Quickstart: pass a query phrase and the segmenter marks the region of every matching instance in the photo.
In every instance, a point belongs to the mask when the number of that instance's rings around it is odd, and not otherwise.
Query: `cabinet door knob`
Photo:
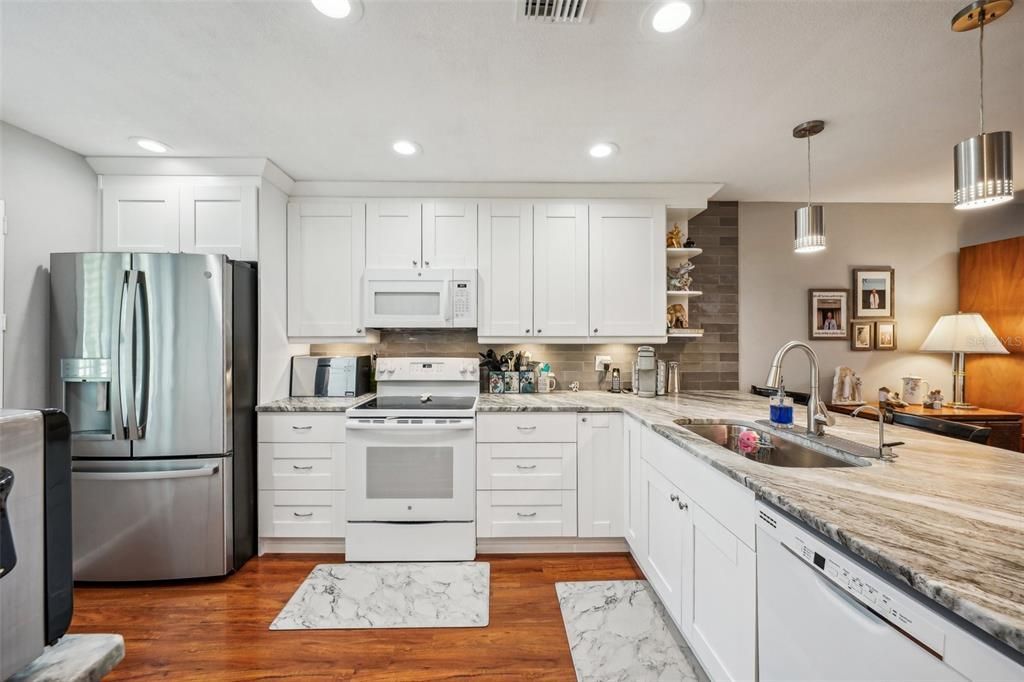
[[[414,260],[412,262],[413,266],[417,266],[418,265],[418,261]]]
[[[525,333],[529,334],[530,333],[530,329],[527,329],[526,328]]]
[[[356,331],[357,333],[361,334],[363,331],[363,329],[361,328],[357,328]]]
[[[678,501],[678,506],[680,510],[687,510],[688,508],[688,504],[680,501],[679,503]]]
[[[430,267],[430,262],[428,261],[424,261],[424,266],[426,267]]]
[[[679,496],[673,493],[674,494],[670,494],[670,501],[677,502],[679,501]]]
[[[582,417],[581,420],[581,422],[585,423],[587,422],[587,418],[586,417]]]
[[[594,328],[593,333],[598,333],[598,328]]]
[[[536,331],[537,335],[538,334],[542,333],[542,329],[539,329],[539,327]]]

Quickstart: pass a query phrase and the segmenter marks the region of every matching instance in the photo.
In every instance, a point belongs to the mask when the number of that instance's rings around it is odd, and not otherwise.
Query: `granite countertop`
[[[358,404],[375,397],[373,392],[356,397],[290,397],[259,404],[256,408],[256,412],[344,412]]]
[[[481,395],[478,407],[479,412],[545,411],[623,411],[755,492],[759,498],[786,511],[879,568],[883,573],[942,605],[1014,649],[1024,653],[1024,495],[1024,455],[926,433],[896,425],[886,425],[887,436],[907,443],[896,448],[899,458],[893,463],[872,460],[868,467],[806,469],[773,467],[747,460],[672,423],[681,417],[697,422],[729,418],[750,421],[767,418],[767,399],[736,391],[696,392],[652,399],[595,391],[515,395]],[[877,423],[836,414],[836,425],[828,428],[829,434],[872,446],[877,446]],[[797,405],[794,418],[799,427],[805,424],[806,410]]]
[[[8,682],[94,682],[100,680],[123,660],[125,651],[123,636],[116,634],[70,634],[62,636],[54,645],[45,647],[43,653],[23,669],[9,678]]]
[[[478,412],[623,412],[640,420],[654,431],[755,492],[760,499],[781,508],[874,565],[891,578],[919,592],[1018,651],[1024,653],[1024,485],[1024,455],[938,436],[896,425],[885,427],[891,439],[907,442],[895,449],[900,456],[894,463],[872,460],[868,467],[805,469],[772,467],[742,458],[672,423],[678,418],[699,422],[733,418],[750,422],[767,417],[767,399],[738,391],[693,392],[651,399],[599,391],[557,392],[542,394],[483,394],[478,401]],[[342,411],[371,396],[356,399],[292,398],[259,406],[260,411]],[[839,415],[829,434],[870,446],[877,446],[877,422]],[[796,426],[804,425],[806,410],[795,407]]]

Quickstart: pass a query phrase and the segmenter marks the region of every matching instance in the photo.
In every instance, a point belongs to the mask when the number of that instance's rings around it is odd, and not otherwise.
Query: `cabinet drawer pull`
[[[312,429],[312,425],[302,426],[294,426],[294,424],[291,428],[296,431],[308,431]]]
[[[312,512],[305,513],[293,512],[293,516],[300,518],[308,518],[313,516]]]
[[[517,512],[517,516],[523,518],[531,518],[536,516],[537,512],[528,512],[530,513]]]
[[[674,494],[670,494],[670,501],[677,502],[680,500],[679,496],[673,493]]]
[[[537,465],[536,464],[526,465],[517,464],[516,467],[518,469],[525,470],[529,470],[536,469]]]
[[[517,426],[516,428],[521,431],[532,431],[536,430],[537,427],[534,425],[530,426]]]
[[[304,471],[311,470],[313,469],[313,465],[302,466],[296,465],[292,465],[294,470],[300,470]]]

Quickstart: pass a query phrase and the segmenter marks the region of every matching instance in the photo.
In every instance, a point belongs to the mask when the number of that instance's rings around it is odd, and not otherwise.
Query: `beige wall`
[[[822,375],[822,398],[830,397],[834,368],[846,364],[864,378],[865,393],[873,394],[880,385],[897,386],[901,376],[917,373],[949,393],[951,389],[949,356],[916,352],[939,315],[957,312],[957,262],[959,246],[1024,234],[1024,203],[1017,203],[984,211],[959,212],[944,204],[828,204],[825,209],[828,249],[822,253],[804,255],[792,253],[794,203],[740,203],[739,215],[740,385],[762,384],[773,353],[788,339],[808,340],[808,287],[851,287],[851,267],[861,265],[885,265],[895,267],[895,314],[899,351],[852,352],[847,341],[817,341],[810,343],[819,356]],[[808,371],[803,356],[795,353],[783,367],[788,388],[806,388]]]
[[[13,408],[37,408],[47,406],[46,390],[48,369],[49,332],[49,257],[51,252],[91,251],[98,249],[98,196],[96,175],[81,156],[42,138],[5,123],[0,123],[0,197],[6,200],[8,230],[5,253],[4,294],[7,322],[3,353],[3,406]]]

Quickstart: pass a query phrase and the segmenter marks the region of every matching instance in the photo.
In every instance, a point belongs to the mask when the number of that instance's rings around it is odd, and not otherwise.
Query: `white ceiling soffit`
[[[806,200],[805,147],[789,131],[801,121],[819,117],[829,124],[813,141],[816,201],[952,201],[952,146],[977,132],[977,35],[952,33],[948,22],[965,0],[706,0],[699,19],[679,32],[652,38],[642,20],[651,3],[628,0],[589,0],[584,25],[550,26],[515,19],[519,0],[378,0],[367,2],[359,23],[330,21],[304,0],[132,2],[2,0],[2,119],[88,156],[139,155],[130,136],[145,136],[168,143],[176,156],[269,157],[295,180],[473,182],[725,182],[716,198],[785,201]],[[986,30],[986,127],[1024,134],[1024,6],[1018,6]],[[608,159],[590,159],[587,149],[599,141],[615,141],[621,151]],[[390,148],[395,139],[416,140],[424,153],[400,158]],[[1024,169],[1024,144],[1016,144],[1016,166]]]

